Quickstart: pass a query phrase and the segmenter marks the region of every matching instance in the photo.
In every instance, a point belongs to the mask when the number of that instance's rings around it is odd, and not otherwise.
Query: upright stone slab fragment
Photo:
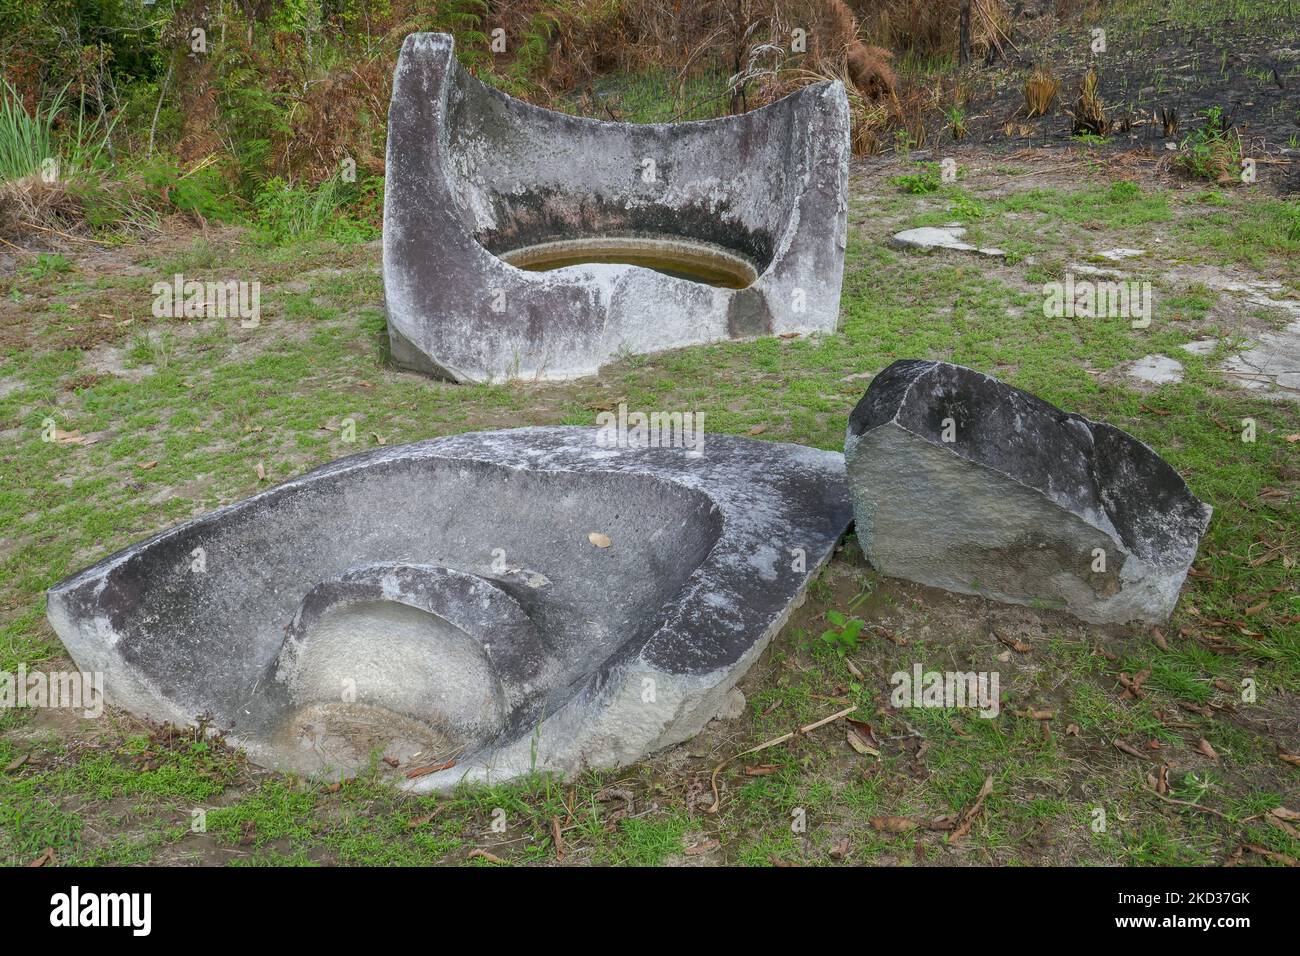
[[[942,362],[902,360],[877,375],[850,417],[845,449],[858,538],[869,561],[884,574],[950,590],[1018,604],[1045,603],[1091,622],[1164,621],[1171,612],[1213,510],[1193,496],[1178,473],[1149,447],[1119,429],[1059,409],[1031,395],[971,369]]]
[[[384,220],[384,280],[392,356],[399,365],[459,381],[496,382],[508,379],[563,379],[592,374],[621,353],[644,353],[733,338],[836,329],[847,223],[848,104],[839,82],[813,84],[772,105],[742,115],[709,121],[653,125],[606,122],[565,115],[523,103],[484,85],[458,65],[450,35],[408,35],[396,67],[389,119]]]
[[[48,593],[48,618],[81,670],[104,673],[108,700],[138,715],[185,725],[204,715],[261,764],[305,772],[351,772],[369,765],[374,749],[400,760],[401,780],[413,767],[446,767],[407,781],[414,790],[446,789],[463,779],[503,781],[530,771],[616,766],[688,738],[723,708],[732,687],[782,625],[852,519],[841,454],[713,434],[693,448],[607,447],[601,429],[555,427],[465,434],[353,455],[132,546],[57,584]]]

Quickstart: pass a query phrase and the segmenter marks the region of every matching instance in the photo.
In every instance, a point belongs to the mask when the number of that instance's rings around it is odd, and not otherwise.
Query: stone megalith
[[[836,330],[847,222],[848,104],[840,82],[812,84],[776,103],[739,116],[699,122],[636,124],[585,119],[531,106],[486,86],[458,65],[450,35],[421,33],[406,37],[396,69],[389,118],[384,216],[383,274],[392,358],[400,366],[463,382],[572,378],[593,373],[620,354],[656,352],[716,340]]]
[[[1148,446],[1115,427],[1060,410],[1030,394],[965,367],[934,361],[900,360],[877,375],[851,415],[844,448],[859,540],[866,557],[882,574],[1006,602],[1059,607],[1088,622],[1164,621],[1171,612],[1213,510],[1194,496],[1176,471]]]
[[[690,737],[727,705],[730,690],[784,623],[852,520],[842,454],[714,434],[692,448],[609,445],[598,428],[550,427],[466,434],[358,453],[129,547],[56,584],[48,593],[48,618],[80,669],[104,674],[107,700],[140,716],[185,726],[203,719],[262,765],[312,774],[349,774],[368,766],[376,750],[401,763],[395,775],[412,790],[444,790],[463,780],[504,781],[530,772],[617,766]]]

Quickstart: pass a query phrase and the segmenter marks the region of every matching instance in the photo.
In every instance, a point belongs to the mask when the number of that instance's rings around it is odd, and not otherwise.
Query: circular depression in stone
[[[364,601],[337,606],[326,611],[297,646],[287,678],[291,701],[298,707],[293,723],[303,723],[304,713],[328,704],[330,717],[345,731],[350,707],[362,736],[372,733],[377,722],[369,715],[378,710],[405,718],[430,732],[426,736],[453,749],[468,750],[488,742],[500,732],[505,722],[505,695],[482,643],[440,616],[403,604],[387,601]],[[408,738],[413,733],[401,720],[393,726]]]
[[[551,241],[522,247],[498,253],[498,257],[509,264],[528,271],[546,271],[589,263],[622,264],[642,267],[675,277],[720,287],[736,289],[747,288],[759,275],[752,262],[730,250],[710,243],[676,237],[638,237],[590,236]]]

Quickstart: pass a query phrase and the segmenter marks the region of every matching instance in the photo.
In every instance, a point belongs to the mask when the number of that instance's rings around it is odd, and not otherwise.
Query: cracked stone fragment
[[[137,715],[186,726],[201,717],[260,764],[330,777],[365,769],[376,751],[399,763],[404,785],[416,790],[446,790],[462,780],[505,781],[530,772],[618,766],[695,735],[706,722],[744,698],[728,693],[787,619],[849,525],[851,514],[841,454],[797,446],[712,434],[703,449],[602,446],[597,428],[555,427],[464,434],[353,455],[129,547],[50,588],[46,613],[79,668],[104,674],[107,700]],[[593,526],[612,546],[592,547]]]
[[[1213,510],[1193,496],[1178,473],[1146,445],[1117,428],[1060,410],[1028,393],[968,368],[941,362],[902,359],[879,374],[852,413],[846,437],[846,461],[860,544],[869,560],[882,573],[957,592],[982,595],[1000,601],[1058,607],[1088,622],[1164,621],[1172,610]]]

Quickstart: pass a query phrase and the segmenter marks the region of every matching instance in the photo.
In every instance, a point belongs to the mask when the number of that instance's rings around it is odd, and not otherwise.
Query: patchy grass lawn
[[[1299,803],[1300,680],[1300,404],[1268,402],[1234,387],[1215,370],[1235,342],[1286,321],[1286,310],[1238,301],[1225,280],[1277,279],[1292,300],[1300,293],[1300,237],[1296,209],[1261,190],[1181,188],[1073,151],[1052,158],[964,155],[958,183],[915,194],[896,184],[913,164],[879,160],[855,168],[841,332],[810,340],[765,339],[628,359],[592,378],[562,385],[454,386],[388,368],[376,244],[265,246],[234,230],[27,259],[0,292],[0,669],[69,666],[44,616],[44,589],[61,577],[149,534],[355,450],[481,428],[594,423],[596,411],[626,401],[631,408],[704,410],[711,429],[839,450],[848,414],[874,374],[899,357],[943,358],[985,370],[1062,406],[1125,428],[1159,450],[1217,511],[1173,620],[1162,630],[1088,626],[1053,612],[1008,607],[879,578],[850,539],[812,587],[807,602],[744,680],[746,715],[712,723],[695,740],[625,770],[422,798],[392,790],[380,771],[331,787],[257,769],[212,737],[145,726],[116,711],[95,722],[52,711],[0,713],[0,861],[24,864],[51,848],[59,863],[402,864],[1064,864],[1280,864],[1300,857],[1296,827],[1268,811]],[[1144,251],[1109,268],[1153,283],[1154,322],[1138,331],[1125,320],[1044,318],[1042,286],[1114,246]],[[200,279],[259,278],[263,286],[262,326],[243,330],[236,321],[153,319],[151,285],[178,272]],[[918,663],[927,669],[999,671],[1001,715],[889,707],[889,675]],[[898,251],[884,241],[899,228],[958,221],[1007,260]],[[1176,357],[1186,368],[1182,383],[1138,389],[1122,370],[1149,353]],[[746,758],[734,754],[855,704],[866,727],[836,722]],[[829,611],[864,622],[856,641],[823,642]],[[1186,354],[1179,345],[1212,336],[1227,341],[1208,355]],[[87,443],[42,441],[49,422]],[[1245,418],[1256,421],[1256,441],[1241,440]],[[355,443],[339,424],[355,419]]]

